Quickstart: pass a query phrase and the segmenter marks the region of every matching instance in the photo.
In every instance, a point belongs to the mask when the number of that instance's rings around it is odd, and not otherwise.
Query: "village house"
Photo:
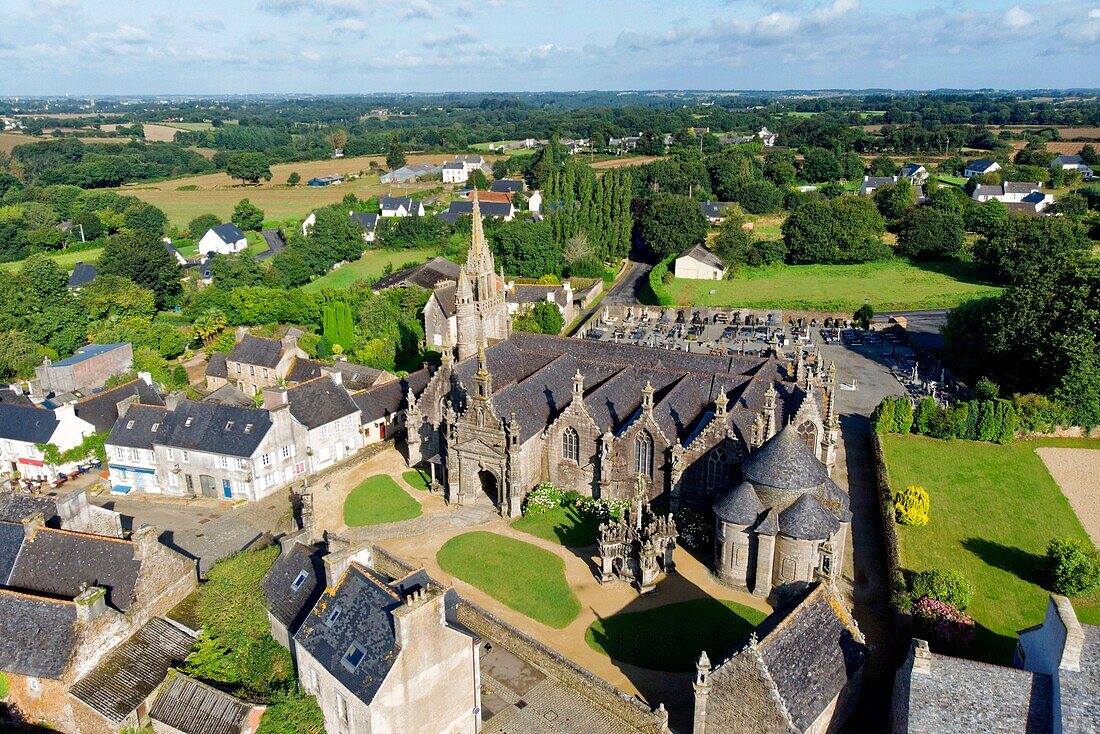
[[[509,316],[513,318],[519,313],[528,311],[538,302],[547,302],[556,306],[562,315],[565,325],[569,325],[581,313],[603,292],[603,281],[598,279],[591,282],[585,281],[574,289],[574,282],[570,280],[552,285],[529,283],[508,282],[505,291],[506,300]]]
[[[897,177],[907,179],[913,186],[922,186],[929,176],[929,173],[923,165],[912,163],[906,163],[901,168]]]
[[[481,216],[499,218],[510,222],[515,217],[516,211],[511,201],[489,201],[483,203],[479,201],[479,209]],[[448,209],[439,213],[438,217],[449,224],[454,224],[462,216],[473,216],[474,204],[473,200],[454,200],[450,204]]]
[[[1000,201],[1010,208],[1032,214],[1040,213],[1054,202],[1054,196],[1042,192],[1042,184],[1038,182],[1005,182],[999,185],[992,185],[982,184],[975,187],[972,196],[973,200],[980,203],[991,200]]]
[[[0,490],[0,522],[19,523],[25,518],[41,513],[45,527],[119,538],[124,536],[120,514],[88,502],[86,490],[76,489],[53,496],[17,491]],[[0,571],[0,581],[2,581],[3,571]]]
[[[384,383],[354,394],[352,399],[360,409],[363,436],[365,445],[393,438],[405,432],[406,426],[406,411],[415,398],[411,397],[418,394],[427,386],[430,375],[428,369],[421,369],[406,376]]]
[[[247,395],[257,395],[264,387],[275,386],[286,380],[297,359],[307,359],[308,355],[297,346],[297,334],[290,332],[280,340],[255,337],[239,331],[237,342],[231,351],[225,355],[224,360],[212,357],[207,366],[206,375],[207,390],[214,390],[226,384],[231,384]]]
[[[7,680],[9,701],[31,722],[43,721],[58,729],[76,734],[100,734],[138,725],[138,710],[161,681],[173,661],[181,662],[189,651],[194,637],[160,618],[194,590],[197,579],[195,562],[159,542],[156,529],[144,524],[126,539],[47,528],[40,512],[15,523],[0,521],[0,640],[0,670]],[[141,677],[128,676],[135,649]]]
[[[142,372],[134,379],[110,389],[103,390],[78,399],[74,405],[74,411],[77,417],[91,424],[96,433],[109,433],[119,416],[119,404],[126,402],[138,402],[150,405],[164,405],[163,396],[153,383],[150,373]]]
[[[173,670],[168,674],[166,683],[158,693],[149,711],[150,727],[155,734],[255,734],[267,707],[247,703],[220,690]]]
[[[694,245],[677,257],[674,263],[674,273],[676,278],[714,280],[724,279],[726,272],[724,264],[720,258],[708,249],[701,245]]]
[[[416,163],[404,166],[384,174],[380,178],[380,182],[384,184],[405,183],[410,183],[425,178],[441,174],[441,166],[429,163]]]
[[[199,254],[205,256],[212,253],[220,255],[235,255],[246,249],[248,244],[247,239],[243,232],[234,223],[224,223],[208,230],[199,241],[198,248]]]
[[[424,216],[424,207],[422,202],[411,197],[403,197],[381,196],[378,199],[381,217],[395,217]]]
[[[427,262],[384,275],[372,285],[372,290],[379,292],[392,288],[413,286],[431,290],[446,284],[456,282],[460,266],[452,260],[439,256]]]
[[[1075,171],[1080,174],[1082,180],[1087,181],[1093,180],[1094,172],[1089,165],[1087,165],[1081,155],[1059,155],[1054,158],[1049,166],[1051,170]]]
[[[462,162],[456,160],[445,162],[442,167],[442,179],[444,183],[465,183],[469,176],[469,172],[466,167]]]
[[[871,195],[879,188],[886,186],[892,186],[898,182],[898,176],[878,177],[864,176],[861,183],[859,193],[865,196]]]
[[[369,243],[374,242],[379,218],[379,213],[361,213],[349,212],[349,214],[361,228],[364,241]]]
[[[740,732],[759,734],[824,734],[840,731],[858,703],[864,666],[869,650],[855,620],[835,589],[828,583],[820,583],[803,595],[793,607],[779,609],[762,622],[726,660],[713,667],[705,651],[700,654],[693,686],[695,695],[693,734],[722,734]]]
[[[270,411],[277,411],[288,404],[292,416],[304,430],[304,456],[307,463],[306,472],[313,474],[349,457],[364,446],[363,436],[360,430],[359,409],[342,385],[342,372],[333,372],[305,381],[292,388],[266,387],[263,391],[264,408]],[[295,455],[296,446],[303,443],[297,439],[290,447],[291,457]]]
[[[0,476],[11,478],[17,477],[30,481],[53,481],[63,474],[68,474],[75,470],[79,462],[75,461],[57,463],[49,460],[38,445],[53,444],[62,453],[80,445],[84,438],[95,433],[95,425],[76,416],[74,401],[52,408],[0,403]]]
[[[133,369],[133,347],[129,342],[104,344],[91,344],[78,348],[72,356],[55,362],[46,357],[41,365],[35,367],[36,379],[30,383],[31,393],[36,396],[47,396],[80,391],[89,392],[103,386],[109,378],[125,373]]]
[[[979,159],[969,162],[965,167],[963,172],[964,178],[972,178],[986,175],[1003,170],[998,162],[987,159]]]
[[[700,203],[701,210],[711,224],[718,224],[725,220],[725,212],[729,207],[733,206],[733,202],[715,202],[708,201]]]

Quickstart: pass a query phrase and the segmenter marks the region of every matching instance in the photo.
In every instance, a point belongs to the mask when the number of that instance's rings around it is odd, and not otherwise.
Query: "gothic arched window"
[[[727,480],[728,476],[728,466],[729,459],[724,448],[717,447],[708,454],[706,469],[706,484],[709,489],[713,489]]]
[[[635,474],[642,474],[651,478],[653,471],[653,440],[647,431],[641,431],[636,437],[634,444],[634,470]]]
[[[817,427],[811,420],[806,420],[796,428],[797,433],[808,445],[816,454],[817,448]]]
[[[577,431],[571,427],[567,427],[562,435],[562,459],[579,463],[579,437]]]

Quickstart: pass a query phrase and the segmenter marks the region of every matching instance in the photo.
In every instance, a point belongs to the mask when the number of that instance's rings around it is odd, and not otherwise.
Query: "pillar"
[[[775,535],[759,535],[757,552],[755,582],[752,591],[753,595],[765,598],[769,596],[772,588]]]

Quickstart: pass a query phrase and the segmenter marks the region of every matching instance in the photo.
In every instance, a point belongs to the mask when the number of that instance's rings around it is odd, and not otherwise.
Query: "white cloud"
[[[764,38],[783,38],[791,36],[799,29],[801,19],[783,12],[773,12],[758,19],[754,29],[755,34]]]
[[[835,0],[831,5],[820,6],[814,9],[810,16],[816,21],[821,22],[828,22],[839,18],[855,10],[859,7],[859,0]]]
[[[1100,8],[1095,8],[1089,11],[1088,17],[1091,19],[1100,19]]]
[[[1005,14],[1005,22],[1011,29],[1020,29],[1025,27],[1034,22],[1034,16],[1022,8],[1018,4],[1009,9]]]
[[[467,45],[478,41],[477,37],[473,30],[467,26],[459,24],[444,33],[426,34],[424,38],[425,45],[432,46],[438,45],[445,46]]]

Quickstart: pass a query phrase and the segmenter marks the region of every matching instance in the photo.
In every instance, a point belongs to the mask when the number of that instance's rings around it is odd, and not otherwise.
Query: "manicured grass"
[[[947,442],[924,437],[887,435],[883,438],[892,488],[896,491],[915,483],[927,488],[931,498],[930,523],[923,527],[898,526],[900,565],[909,571],[951,567],[963,573],[976,589],[968,612],[978,624],[977,642],[970,654],[977,659],[1006,665],[1011,663],[1018,630],[1042,622],[1049,592],[1044,589],[1041,570],[1047,544],[1057,535],[1089,540],[1073,510],[1034,449],[1041,446],[1079,447],[1100,450],[1100,442],[1077,439],[1022,441],[1003,446],[987,443],[959,441]],[[1086,600],[1075,599],[1074,604],[1081,622],[1100,625],[1100,593]]]
[[[437,561],[443,570],[487,593],[501,603],[535,620],[559,629],[567,626],[580,613],[580,604],[566,581],[563,561],[552,553],[528,543],[486,531],[475,531],[456,536],[443,545],[436,554]]]
[[[639,612],[626,612],[595,621],[586,631],[585,638],[590,647],[618,661],[653,670],[675,672],[693,671],[700,651],[705,649],[711,661],[717,664],[733,646],[766,617],[764,612],[729,601],[704,598],[670,604]]]
[[[713,281],[675,279],[671,287],[677,305],[841,311],[854,311],[868,299],[877,311],[912,309],[949,308],[971,298],[999,294],[1001,289],[982,281],[974,265],[956,262],[936,263],[914,263],[899,259],[856,265],[786,265],[741,270],[733,280]]]
[[[965,177],[953,176],[941,174],[937,175],[937,177],[940,182],[957,186],[962,186],[966,184],[967,180]]]
[[[365,251],[358,261],[352,262],[332,271],[304,286],[304,290],[318,290],[322,288],[347,288],[358,280],[372,276],[376,278],[382,275],[386,265],[390,265],[396,270],[408,262],[425,262],[440,253],[431,247],[422,249],[394,250],[371,249]]]
[[[402,476],[403,480],[415,489],[423,491],[427,491],[430,487],[431,478],[429,473],[418,469],[403,472]]]
[[[350,527],[380,524],[415,518],[422,513],[420,504],[415,500],[389,476],[375,475],[368,478],[358,485],[347,497],[344,504],[344,522]]]
[[[55,261],[62,269],[71,270],[77,262],[92,263],[96,262],[102,253],[103,248],[94,248],[85,250],[77,251],[62,250],[55,253],[47,253],[49,257]],[[0,267],[13,271],[21,268],[24,261],[21,260],[17,261],[0,263]]]
[[[569,547],[584,547],[594,545],[597,541],[598,521],[589,517],[582,517],[575,507],[558,507],[541,515],[520,518],[512,522],[512,527],[517,530],[537,537]]]

